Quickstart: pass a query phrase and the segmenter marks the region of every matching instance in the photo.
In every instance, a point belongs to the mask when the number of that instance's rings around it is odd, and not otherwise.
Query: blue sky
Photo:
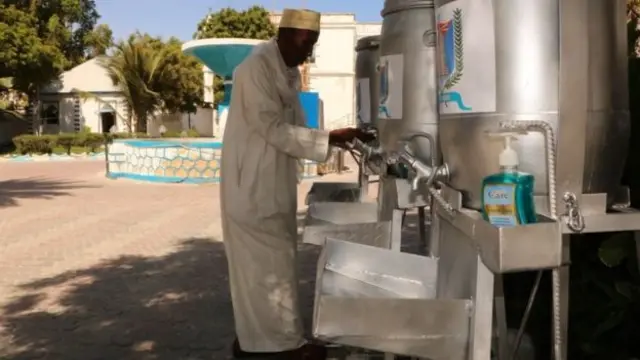
[[[355,13],[357,20],[362,22],[381,21],[380,12],[383,5],[383,0],[96,0],[97,6],[101,16],[100,23],[106,23],[113,29],[115,38],[120,39],[137,30],[164,37],[175,36],[183,40],[190,40],[200,19],[211,9],[215,11],[220,8],[229,6],[242,9],[255,4],[260,4],[270,10],[280,10],[286,7],[307,8],[323,12],[342,12]]]

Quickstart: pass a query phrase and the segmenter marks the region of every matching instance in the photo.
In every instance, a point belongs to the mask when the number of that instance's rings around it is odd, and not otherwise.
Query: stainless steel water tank
[[[548,122],[555,130],[557,142],[557,184],[561,191],[573,189],[575,193],[613,193],[619,185],[627,150],[629,129],[627,83],[626,0],[437,0],[439,101],[440,119],[439,130],[443,159],[452,171],[451,186],[463,192],[465,206],[478,209],[481,203],[481,180],[487,175],[498,171],[498,156],[502,145],[485,136],[487,131],[495,131],[501,121],[540,120]],[[547,194],[546,161],[543,136],[531,133],[520,137],[516,145],[520,156],[521,170],[536,175],[536,194]]]
[[[378,111],[378,104],[379,82],[377,68],[379,56],[380,35],[369,36],[359,39],[355,49],[356,53],[356,67],[355,71],[356,83],[356,95],[357,123],[358,127],[362,127],[371,126],[376,127]]]
[[[437,138],[437,87],[435,75],[435,29],[434,2],[430,0],[386,0],[382,13],[383,19],[380,44],[380,62],[379,66],[380,82],[378,125],[381,145],[384,150],[391,151],[397,149],[397,141],[414,132],[425,132],[433,135]],[[423,161],[431,162],[428,142],[422,141],[418,155]]]

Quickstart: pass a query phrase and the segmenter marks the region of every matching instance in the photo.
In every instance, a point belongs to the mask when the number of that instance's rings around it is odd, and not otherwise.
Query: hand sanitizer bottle
[[[519,161],[518,154],[511,146],[516,139],[515,133],[500,133],[495,134],[504,138],[504,148],[499,157],[500,172],[485,177],[482,184],[482,211],[485,220],[497,227],[510,227],[537,222],[533,195],[534,189],[534,175],[518,171]]]

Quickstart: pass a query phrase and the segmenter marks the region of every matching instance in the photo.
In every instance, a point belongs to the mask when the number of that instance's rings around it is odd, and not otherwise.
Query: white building
[[[321,20],[321,32],[310,67],[310,90],[318,92],[322,102],[324,128],[329,129],[355,125],[355,48],[357,40],[365,36],[378,35],[381,30],[381,23],[356,23],[355,14],[345,13],[323,13]],[[205,101],[212,102],[213,98],[212,88],[213,82],[213,73],[205,67],[204,79],[205,83]],[[276,25],[280,22],[281,13],[273,13],[272,20]]]
[[[96,58],[81,64],[61,74],[58,80],[54,81],[40,90],[40,111],[34,123],[37,132],[44,133],[72,132],[81,130],[85,125],[95,132],[107,132],[114,125],[125,130],[125,119],[128,119],[127,108],[118,88],[114,86],[106,71],[99,63],[99,59]]]
[[[100,64],[100,59],[96,58],[85,62],[61,74],[59,79],[40,89],[40,109],[39,116],[34,116],[33,126],[36,133],[78,132],[86,126],[93,132],[106,133],[114,126],[118,132],[127,132],[129,117],[127,104],[120,91],[113,83],[107,72]],[[167,129],[173,131],[179,131],[190,128],[194,128],[202,135],[213,136],[213,109],[198,109],[197,114],[160,114],[148,121],[148,130],[150,134],[157,135],[159,126],[163,123]]]

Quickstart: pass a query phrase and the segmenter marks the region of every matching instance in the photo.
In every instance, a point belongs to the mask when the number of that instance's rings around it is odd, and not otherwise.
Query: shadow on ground
[[[28,178],[24,179],[18,179],[4,180],[0,181],[0,207],[15,206],[19,205],[19,200],[32,198],[51,199],[61,196],[70,196],[70,189],[84,188],[88,186],[79,183],[53,179],[43,178]]]
[[[50,359],[71,360],[124,359],[141,360],[224,359],[228,358],[228,346],[233,338],[233,320],[227,282],[227,266],[222,243],[209,238],[192,238],[182,242],[177,251],[162,257],[146,257],[126,256],[92,267],[21,285],[22,296],[5,306],[1,315],[0,329],[4,328],[3,337],[11,344],[1,343],[0,349],[13,349],[12,353],[0,354],[2,360]],[[310,314],[314,282],[314,273],[318,252],[317,248],[303,246],[299,254],[301,268],[301,297],[305,314]],[[52,293],[58,296],[51,300]]]

